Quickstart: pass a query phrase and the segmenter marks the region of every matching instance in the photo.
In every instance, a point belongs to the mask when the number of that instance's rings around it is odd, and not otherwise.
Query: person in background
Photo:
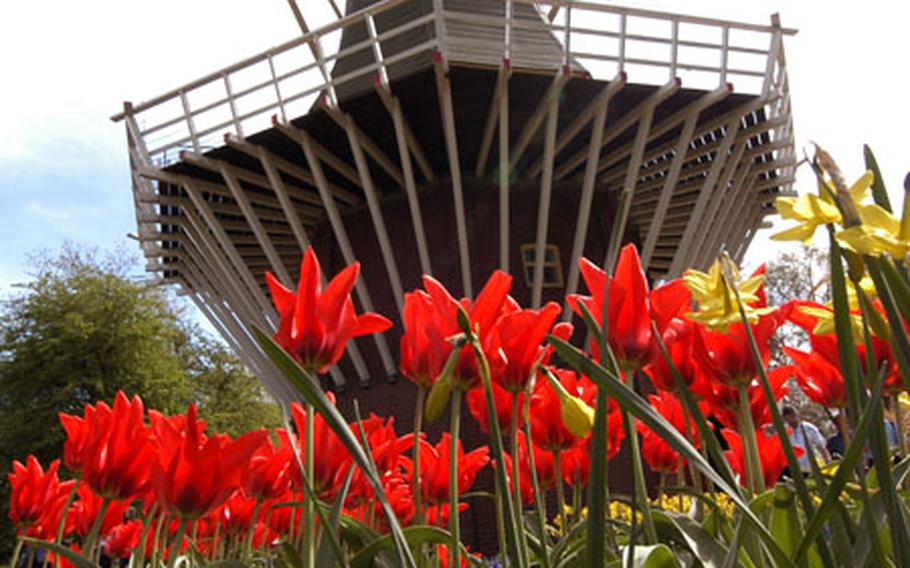
[[[836,428],[838,418],[837,414],[829,414],[832,422],[835,426],[835,432],[833,436],[829,437],[826,443],[826,449],[829,455],[833,459],[839,459],[844,456],[846,449],[843,436],[840,430]]]
[[[785,405],[782,409],[782,415],[787,424],[791,429],[789,435],[792,445],[803,450],[803,455],[798,460],[801,470],[809,470],[809,447],[811,444],[811,452],[824,463],[830,462],[830,456],[826,448],[826,440],[814,424],[801,420],[798,412],[793,406]]]

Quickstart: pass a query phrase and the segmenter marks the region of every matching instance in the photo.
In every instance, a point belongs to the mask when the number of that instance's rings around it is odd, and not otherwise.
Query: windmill
[[[776,15],[767,26],[578,1],[482,0],[349,0],[344,13],[330,0],[335,20],[311,30],[304,10],[290,0],[302,35],[139,104],[127,104],[113,119],[125,123],[140,242],[150,270],[186,294],[279,400],[294,396],[249,335],[250,323],[272,331],[279,322],[264,288],[267,270],[291,286],[302,250],[314,245],[327,273],[360,259],[363,275],[354,292],[358,308],[400,319],[403,292],[418,286],[421,273],[433,274],[455,293],[472,296],[493,268],[513,273],[515,297],[533,308],[579,289],[578,259],[582,255],[609,266],[623,242],[636,242],[651,280],[677,276],[688,266],[705,267],[722,247],[740,260],[776,196],[791,193],[795,160],[783,37],[796,32],[782,27]],[[388,384],[396,378],[397,332],[356,341],[331,379],[336,390],[372,388],[368,403],[396,408],[403,386]]]

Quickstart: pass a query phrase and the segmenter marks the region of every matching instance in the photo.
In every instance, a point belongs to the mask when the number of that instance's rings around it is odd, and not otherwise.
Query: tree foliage
[[[8,472],[12,461],[34,454],[45,464],[59,454],[65,436],[56,415],[60,412],[80,414],[86,402],[111,401],[118,390],[141,396],[147,405],[167,413],[182,412],[191,401],[199,404],[200,414],[212,429],[233,434],[279,423],[277,406],[266,399],[260,384],[222,343],[203,333],[195,324],[187,323],[180,305],[162,288],[145,280],[128,277],[132,262],[121,254],[104,256],[67,245],[57,257],[37,257],[30,280],[0,305],[0,467]],[[8,530],[5,499],[0,496],[3,531]],[[0,494],[5,493],[6,477],[0,481]],[[5,544],[13,541],[0,535]]]
[[[827,251],[812,247],[792,252],[781,252],[766,265],[766,292],[769,306],[780,306],[794,298],[809,300],[825,304],[831,300],[829,277],[829,259]],[[802,392],[796,382],[791,379],[789,392],[785,401],[797,408],[801,415],[827,433],[833,433],[833,426],[824,408],[811,402]],[[780,327],[772,341],[772,362],[773,366],[793,364],[780,348],[787,346],[809,351],[808,338],[802,330],[794,325],[787,323]]]

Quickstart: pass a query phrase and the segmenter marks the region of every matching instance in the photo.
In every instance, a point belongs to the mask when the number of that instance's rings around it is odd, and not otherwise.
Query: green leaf
[[[98,568],[93,562],[81,554],[69,548],[62,545],[37,539],[29,538],[22,538],[23,542],[33,547],[43,549],[63,557],[77,568]]]
[[[773,505],[769,522],[769,529],[777,542],[786,553],[792,557],[799,547],[799,537],[801,529],[797,511],[794,492],[783,484],[778,484],[773,491]]]
[[[601,366],[591,360],[575,347],[559,338],[551,336],[547,339],[562,359],[571,365],[574,369],[590,378],[595,384],[602,388],[622,407],[632,414],[653,431],[675,451],[692,463],[718,486],[720,490],[729,494],[731,500],[743,514],[751,526],[765,543],[778,565],[792,567],[796,566],[775,541],[771,534],[736,491],[681,434],[652,408],[648,402]]]
[[[345,499],[349,490],[354,471],[353,466],[348,472],[340,491],[330,512],[328,522],[329,526],[323,530],[323,535],[320,541],[316,557],[316,566],[334,566],[336,561],[336,555],[330,539],[326,534],[327,530],[337,534],[341,515]]]
[[[685,515],[655,511],[653,515],[656,528],[663,542],[671,541],[686,549],[704,566],[711,568],[721,568],[728,550],[701,525],[691,518]]]
[[[874,202],[881,207],[889,212],[893,212],[889,197],[887,193],[882,175],[878,166],[877,161],[870,147],[864,144],[863,148],[864,158],[866,169],[872,172],[874,176],[874,180],[872,186],[872,194]]]
[[[628,559],[615,560],[607,565],[611,568],[622,568],[624,565],[636,568],[679,568],[679,564],[676,562],[674,553],[670,548],[663,544],[647,546],[636,546],[631,563],[626,562]]]
[[[403,535],[408,545],[412,548],[424,545],[435,544],[450,545],[452,535],[447,531],[437,527],[429,526],[414,526],[403,529]],[[390,535],[385,535],[375,540],[360,550],[351,559],[350,568],[370,568],[373,564],[374,559],[382,552],[392,550],[394,545]],[[460,545],[463,556],[473,564],[483,566],[483,564],[477,564],[476,560],[467,551],[464,546]]]
[[[890,289],[894,296],[898,309],[905,320],[910,321],[910,286],[898,270],[891,259],[883,258],[879,260],[879,264],[882,269],[882,274]]]
[[[852,437],[839,467],[811,521],[806,528],[802,541],[798,547],[796,558],[807,552],[812,542],[821,531],[836,502],[840,497],[848,480],[852,475],[859,459],[863,453],[870,428],[876,415],[876,409],[881,399],[881,394],[883,386],[884,371],[878,377],[867,407]]]
[[[390,534],[402,564],[410,568],[417,568],[413,556],[405,541],[400,524],[385,495],[381,481],[371,468],[369,459],[341,414],[307,372],[302,368],[279,346],[266,334],[254,325],[252,330],[260,346],[286,378],[314,408],[320,414],[342,443],[356,464],[362,471],[372,487],[381,505],[386,517]]]

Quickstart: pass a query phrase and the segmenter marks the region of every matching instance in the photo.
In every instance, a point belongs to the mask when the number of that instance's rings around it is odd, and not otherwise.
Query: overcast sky
[[[295,36],[298,32],[285,0],[101,0],[22,2],[6,1],[0,7],[0,75],[5,79],[0,94],[0,296],[25,277],[27,254],[43,248],[55,250],[66,240],[109,248],[126,245],[131,250],[139,250],[126,236],[135,226],[123,125],[108,121],[126,99],[138,102]],[[800,33],[786,42],[797,146],[801,150],[810,139],[826,147],[840,162],[850,179],[862,173],[861,144],[870,143],[876,151],[892,196],[902,202],[898,189],[910,164],[905,134],[910,131],[908,111],[910,36],[907,32],[910,3],[882,0],[860,2],[818,1],[630,1],[619,4],[767,24],[771,13],[780,12],[783,26],[800,28]],[[298,0],[315,27],[327,21],[327,0]],[[746,260],[751,265],[773,253],[766,239],[758,238]],[[802,171],[797,188],[812,191],[811,173]]]

